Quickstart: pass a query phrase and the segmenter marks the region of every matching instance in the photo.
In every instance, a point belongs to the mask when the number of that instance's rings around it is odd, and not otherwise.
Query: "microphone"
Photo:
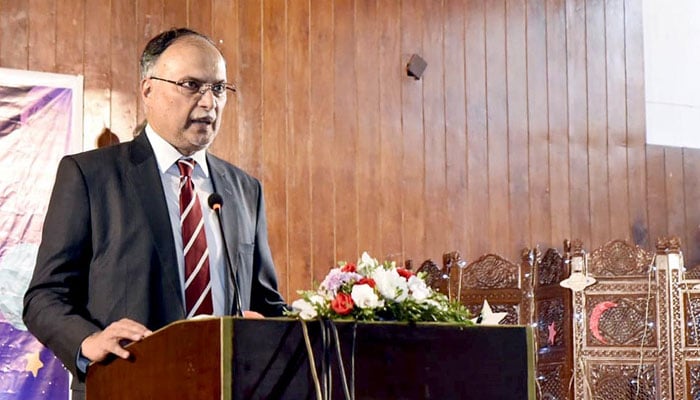
[[[217,193],[212,193],[208,198],[208,204],[211,209],[215,211],[218,221],[226,259],[226,263],[234,286],[234,299],[236,306],[236,316],[242,317],[243,315],[242,305],[240,295],[240,288],[239,286],[236,272],[233,267],[225,238],[221,216],[221,210],[223,203],[223,197]]]

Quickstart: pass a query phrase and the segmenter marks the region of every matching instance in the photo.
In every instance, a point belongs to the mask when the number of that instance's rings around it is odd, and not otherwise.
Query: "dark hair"
[[[208,37],[208,36],[187,28],[174,28],[164,31],[154,37],[148,42],[143,51],[141,57],[140,61],[141,79],[145,78],[147,73],[153,66],[164,51],[171,45],[179,39],[188,36],[200,37],[208,42],[218,50],[213,40]]]

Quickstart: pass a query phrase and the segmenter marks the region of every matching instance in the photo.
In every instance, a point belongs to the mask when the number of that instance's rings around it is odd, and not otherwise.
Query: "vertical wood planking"
[[[664,169],[666,174],[665,179],[665,187],[667,219],[668,224],[665,231],[671,236],[678,236],[681,240],[682,247],[687,247],[689,240],[686,234],[686,222],[685,218],[686,204],[684,172],[683,149],[666,147],[664,150],[664,160],[665,164]]]
[[[135,3],[126,2],[112,2],[112,18],[114,22],[111,26],[112,45],[111,50],[111,67],[112,73],[111,90],[110,119],[108,127],[123,141],[131,139],[133,129],[137,123],[137,101],[139,80],[138,75],[138,58],[140,53],[137,47],[138,39]]]
[[[467,154],[468,199],[467,210],[469,223],[468,230],[469,241],[464,259],[475,259],[490,248],[489,235],[490,224],[488,210],[488,158],[486,100],[485,40],[485,17],[484,2],[480,0],[468,0],[466,5],[465,26],[465,47],[466,69],[465,78],[466,82]]]
[[[647,210],[649,206],[646,199],[647,185],[647,174],[645,158],[646,135],[645,126],[644,66],[642,16],[642,2],[634,0],[625,0],[624,6],[625,22],[625,87],[627,138],[627,164],[629,204],[629,213],[634,242],[644,248],[653,248],[656,242],[656,237],[650,236],[650,225],[647,216]]]
[[[285,38],[287,31],[287,2],[271,0],[263,2],[263,23],[262,96],[262,153],[262,179],[267,207],[268,235],[276,266],[281,292],[285,293],[288,287],[288,265],[287,230],[288,224],[287,215],[287,115],[286,110],[288,105],[287,98],[287,42]]]
[[[508,176],[510,236],[511,245],[516,249],[528,248],[537,244],[532,239],[528,190],[529,186],[528,163],[527,75],[526,16],[526,0],[506,1],[506,68],[508,124]]]
[[[647,189],[646,198],[648,202],[648,219],[649,223],[648,227],[650,240],[655,244],[656,238],[669,235],[668,225],[668,209],[665,183],[666,179],[665,160],[665,154],[664,147],[653,145],[646,145],[646,177]],[[685,242],[680,244],[685,247]],[[676,233],[679,237],[681,233]]]
[[[238,41],[239,64],[238,69],[239,76],[237,98],[238,122],[238,152],[234,158],[238,161],[238,165],[254,176],[261,178],[262,170],[262,147],[261,142],[263,134],[262,127],[262,45],[262,2],[248,1],[241,1],[237,4],[239,8]]]
[[[336,254],[340,260],[355,261],[359,254],[358,241],[359,230],[358,221],[358,179],[356,172],[358,159],[357,90],[357,81],[354,61],[355,47],[355,13],[353,0],[335,0],[334,5],[334,83],[333,100],[335,105],[334,122],[334,139],[332,147],[342,161],[330,164],[335,171],[335,210]]]
[[[0,67],[85,74],[84,113],[86,147],[92,147],[103,126],[111,127],[123,140],[131,137],[131,127],[142,118],[138,92],[138,58],[145,42],[164,28],[187,25],[213,37],[227,58],[229,78],[239,84],[239,94],[229,97],[222,130],[211,150],[264,180],[270,218],[275,260],[285,266],[281,274],[287,295],[323,276],[336,259],[354,259],[362,249],[382,258],[423,260],[449,250],[461,250],[467,259],[488,251],[515,257],[521,247],[539,244],[559,245],[564,238],[581,238],[589,249],[615,238],[628,238],[648,249],[660,235],[680,235],[688,263],[699,263],[698,218],[692,203],[697,198],[698,158],[695,151],[645,145],[642,21],[642,4],[634,0],[439,0],[374,1],[206,0],[142,0],[109,3],[92,0],[73,2],[3,0],[0,4]],[[421,54],[429,64],[422,81],[406,77],[405,64],[413,53]],[[290,10],[282,16],[271,10],[262,26],[264,8]],[[269,48],[263,59],[263,39]]]
[[[162,0],[163,2],[163,28],[166,29],[182,27],[187,26],[188,22],[187,7],[188,0]],[[235,9],[235,3],[233,4],[229,1],[226,2],[231,5],[229,6]],[[232,27],[228,29],[237,29],[237,25]],[[164,3],[167,1],[167,4]]]
[[[28,45],[28,69],[33,70],[47,72],[54,72],[56,65],[56,0],[51,0],[47,1],[41,0],[29,0]]]
[[[445,228],[448,219],[447,210],[446,160],[445,115],[445,94],[444,83],[446,70],[444,64],[444,47],[437,43],[444,43],[443,26],[444,0],[435,0],[424,11],[422,44],[424,56],[428,64],[423,76],[423,121],[425,162],[424,171],[424,188],[423,199],[425,210],[425,245],[424,250],[417,262],[422,262],[428,258],[440,262],[443,253],[450,250],[445,247],[448,232]]]
[[[529,150],[530,204],[530,215],[532,223],[533,239],[539,243],[550,240],[548,232],[551,232],[551,201],[549,188],[550,182],[549,147],[548,115],[547,60],[547,37],[546,0],[527,0],[527,50],[528,54],[527,69],[528,101],[528,128],[529,132],[528,145]]]
[[[526,0],[506,1],[506,67],[508,126],[508,180],[509,202],[508,207],[510,226],[510,235],[511,251],[537,245],[532,240],[528,192],[529,184],[528,166],[527,85],[526,6]]]
[[[608,174],[607,111],[605,33],[605,2],[601,0],[592,0],[586,2],[587,35],[586,40],[587,56],[588,130],[589,176],[590,194],[591,244],[585,244],[591,248],[596,248],[611,239],[610,226],[610,209],[609,188],[612,183]]]
[[[237,84],[240,64],[238,46],[238,29],[230,29],[230,26],[238,26],[238,4],[229,0],[214,0],[212,4],[212,38],[225,57],[227,70],[227,81]],[[238,93],[227,93],[227,103],[223,112],[223,118],[220,132],[211,148],[213,152],[235,164],[239,161],[236,157],[238,148]]]
[[[209,36],[212,34],[212,0],[187,0],[187,8],[188,26],[192,29]],[[269,1],[259,0],[264,4]]]
[[[381,182],[381,137],[379,131],[379,86],[378,59],[379,55],[378,38],[377,1],[371,0],[356,0],[355,5],[355,61],[357,96],[356,130],[357,142],[357,183],[359,233],[358,240],[359,252],[367,251],[374,257],[380,258],[381,252],[380,224],[382,219],[381,208],[376,206],[382,189]]]
[[[570,225],[570,234],[558,240],[569,239],[579,239],[588,246],[591,242],[591,232],[589,184],[588,127],[586,51],[586,0],[570,0],[566,2],[567,50],[567,86],[568,94],[567,98],[569,149],[569,175],[568,184],[571,220]]]
[[[57,1],[56,6],[56,71],[61,73],[70,74],[83,74],[84,62],[83,56],[85,35],[84,26],[85,11],[83,2]]]
[[[310,164],[312,155],[310,152],[311,138],[309,134],[310,122],[310,87],[312,80],[310,75],[309,42],[309,23],[310,1],[288,2],[287,42],[288,60],[287,66],[289,110],[288,137],[288,160],[289,168],[287,188],[288,206],[288,224],[287,233],[289,269],[288,282],[289,288],[304,288],[313,280],[311,246],[312,242],[311,225],[313,210],[311,194]],[[297,298],[296,293],[289,289],[286,299]]]
[[[549,187],[551,203],[551,235],[547,246],[558,246],[564,238],[568,238],[571,232],[570,222],[571,218],[569,187],[569,143],[567,131],[568,125],[567,90],[567,60],[565,56],[567,47],[566,36],[566,11],[564,0],[547,0],[546,7],[547,35],[547,78],[548,100],[549,154]]]
[[[527,72],[526,23],[526,0],[506,1],[506,48],[507,114],[508,142],[508,152],[509,214],[511,246],[508,252],[516,260],[514,252],[520,249],[534,246],[531,231],[531,218],[529,210],[528,137]]]
[[[506,35],[506,0],[489,1],[486,9],[485,30],[487,125],[488,176],[489,242],[489,250],[509,257],[513,251],[510,236],[510,221],[509,206],[510,202],[508,158],[509,153],[507,100]]]
[[[399,261],[403,260],[402,245],[402,205],[400,185],[402,176],[401,172],[403,156],[401,121],[401,83],[404,78],[405,70],[402,65],[400,25],[401,7],[399,1],[377,2],[378,24],[380,31],[379,39],[378,70],[379,100],[380,148],[380,184],[381,188],[377,194],[381,211],[380,231],[381,253],[377,257]]]
[[[425,241],[425,216],[423,196],[423,189],[425,184],[424,165],[423,97],[423,81],[415,80],[404,75],[402,79],[402,118],[403,144],[402,179],[399,189],[402,202],[403,217],[402,234],[404,243],[403,250],[404,258],[419,263],[423,261]],[[402,64],[406,65],[413,54],[423,54],[422,43],[422,26],[420,22],[425,18],[421,0],[406,0],[401,2],[401,41]]]
[[[465,251],[468,243],[467,232],[467,227],[470,222],[467,217],[466,208],[468,195],[467,178],[467,151],[465,79],[465,49],[463,44],[465,40],[465,30],[464,11],[466,7],[465,0],[446,0],[443,13],[444,25],[444,64],[445,118],[446,162],[446,189],[444,195],[447,200],[447,220],[445,225],[448,233],[443,251]]]
[[[85,11],[89,10],[90,17],[86,18],[84,23],[85,35],[85,44],[83,58],[86,62],[84,69],[84,123],[83,127],[85,140],[82,146],[87,149],[96,147],[96,139],[104,128],[110,125],[111,113],[111,82],[112,78],[111,61],[112,36],[103,34],[111,31],[112,20],[110,7],[105,7],[100,0],[85,0]],[[91,40],[99,36],[100,40]]]
[[[144,49],[149,40],[166,29],[171,28],[163,26],[164,14],[164,7],[163,0],[141,0],[136,11],[137,29],[137,39],[136,48],[139,59]],[[136,125],[140,124],[145,118],[140,90],[137,90]],[[137,62],[136,68],[138,80],[140,81],[140,67]]]
[[[624,5],[623,0],[607,0],[605,4],[605,28],[607,115],[608,137],[608,161],[609,171],[608,175],[610,203],[610,235],[615,238],[631,239],[631,227],[629,215],[628,178],[627,158],[626,93]]]
[[[310,119],[311,152],[313,156],[311,162],[311,180],[313,212],[310,221],[312,229],[312,278],[320,282],[336,261],[335,236],[334,226],[336,218],[334,205],[335,189],[333,163],[341,158],[331,152],[334,136],[333,125],[334,103],[328,99],[334,88],[334,69],[330,68],[334,59],[333,43],[334,31],[333,19],[334,7],[333,0],[310,1],[310,32],[309,37],[310,57],[310,74],[313,78],[310,89]]]
[[[685,148],[683,152],[685,211],[685,230],[686,244],[683,248],[685,265],[688,267],[700,266],[700,206],[700,183],[697,177],[700,170],[700,149],[695,149]],[[687,221],[693,221],[691,224]]]
[[[29,41],[29,2],[22,0],[3,0],[0,4],[0,67],[20,69],[25,69],[28,67]]]

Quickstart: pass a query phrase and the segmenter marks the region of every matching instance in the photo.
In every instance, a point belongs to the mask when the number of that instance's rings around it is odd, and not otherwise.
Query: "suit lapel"
[[[237,250],[232,244],[239,243],[237,227],[240,223],[236,208],[235,202],[238,197],[234,188],[230,173],[223,162],[211,156],[207,153],[207,160],[213,185],[214,191],[220,194],[224,200],[221,210],[221,222],[225,237],[225,245],[231,258],[233,264],[230,268],[236,268],[237,264],[236,260]],[[232,314],[234,311],[233,305],[232,290],[227,290],[226,302],[228,313]],[[227,274],[228,278],[227,287],[233,287],[229,270]],[[229,268],[226,263],[226,268]]]
[[[161,307],[165,320],[176,320],[184,318],[185,312],[181,293],[174,241],[160,176],[154,154],[146,135],[142,133],[132,141],[131,158],[131,163],[128,176],[140,200],[139,206],[143,208],[148,227],[152,233],[153,244],[160,260],[161,273],[162,279],[166,288],[164,302],[169,306]]]

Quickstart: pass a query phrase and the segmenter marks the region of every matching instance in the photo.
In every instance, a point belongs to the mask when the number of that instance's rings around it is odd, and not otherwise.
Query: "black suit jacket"
[[[35,271],[24,299],[23,318],[30,332],[55,353],[67,368],[76,376],[76,358],[81,342],[91,334],[122,318],[130,318],[154,330],[174,321],[185,318],[172,231],[160,177],[152,147],[144,133],[132,141],[115,146],[64,157],[59,164],[56,180],[45,221]],[[267,316],[280,316],[286,307],[278,291],[273,263],[268,243],[263,195],[259,181],[232,165],[208,153],[207,160],[215,191],[223,196],[222,219],[227,247],[239,280],[243,310],[255,310]],[[228,309],[234,312],[233,295],[227,294]],[[232,287],[230,277],[227,287]]]

